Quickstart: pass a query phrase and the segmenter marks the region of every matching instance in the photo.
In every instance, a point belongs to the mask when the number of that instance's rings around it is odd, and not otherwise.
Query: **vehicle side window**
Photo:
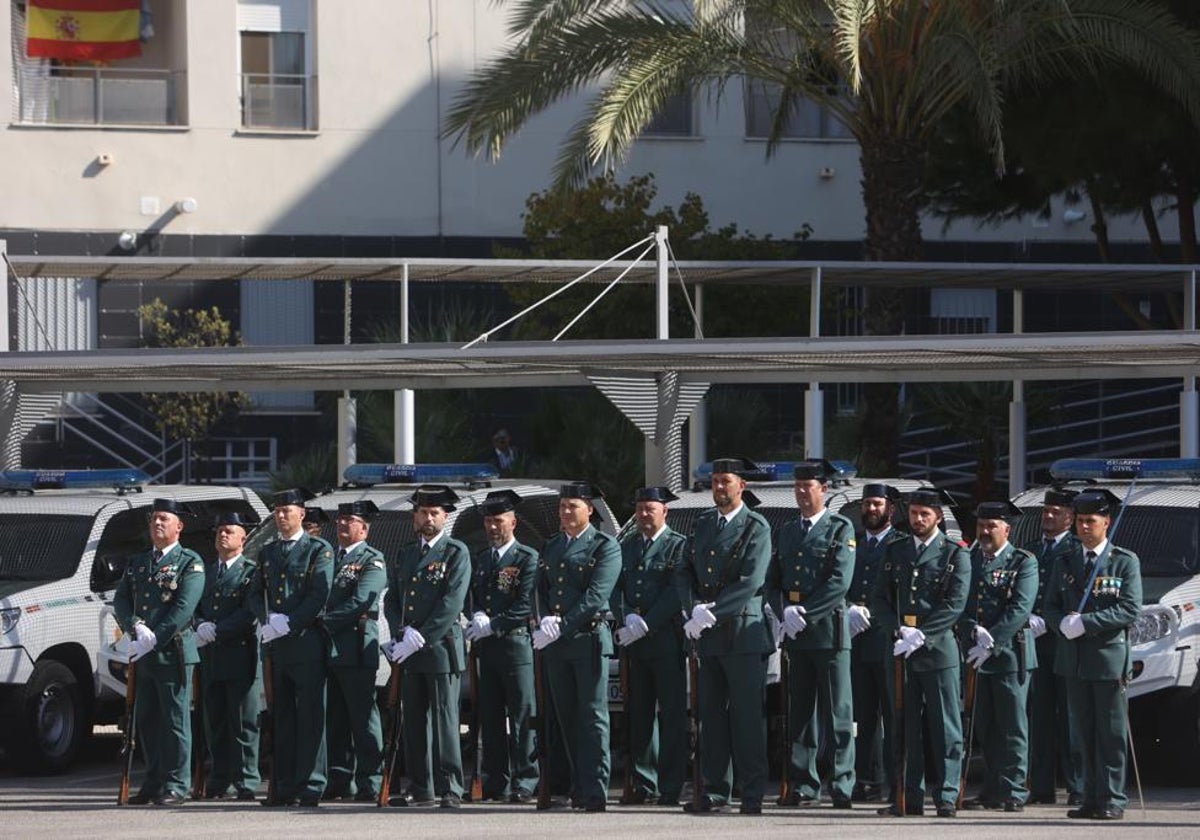
[[[120,580],[129,557],[148,550],[150,545],[148,533],[147,507],[119,511],[112,516],[105,525],[97,549],[91,574],[91,588],[95,593],[113,589]]]
[[[22,582],[45,582],[67,578],[74,575],[85,550],[92,521],[91,516],[50,514],[10,513],[0,515],[0,583],[7,585]]]

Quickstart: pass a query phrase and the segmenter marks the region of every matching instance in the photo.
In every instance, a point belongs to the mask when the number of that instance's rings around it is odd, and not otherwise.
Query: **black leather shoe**
[[[877,815],[884,816],[901,817],[900,808],[894,803],[876,811]],[[920,805],[908,805],[904,812],[903,816],[924,816],[924,808]]]
[[[397,807],[431,807],[438,803],[433,797],[418,797],[411,793],[406,793],[391,798],[389,805]]]
[[[1093,819],[1098,820],[1107,821],[1122,820],[1124,815],[1124,810],[1116,807],[1109,807],[1111,808],[1098,809],[1094,812]]]
[[[1001,808],[1001,803],[981,797],[974,797],[963,801],[963,810],[971,811],[986,810],[997,810]]]
[[[1008,813],[1020,812],[1024,812],[1024,803],[1016,799],[1010,799],[1005,800],[1003,803],[1003,810]]]
[[[237,791],[236,797],[237,801],[255,801],[257,797],[255,791],[248,789],[242,789]]]
[[[739,813],[745,815],[760,815],[762,812],[762,804],[760,800],[754,799],[743,799],[739,808]]]
[[[583,810],[590,813],[603,812],[606,810],[606,800],[602,798],[590,798],[584,803]]]
[[[709,813],[721,811],[722,805],[716,802],[710,797],[706,795],[701,797],[698,801],[689,800],[683,804],[683,811],[686,813]]]
[[[1099,810],[1093,806],[1087,805],[1082,805],[1078,808],[1067,811],[1067,817],[1073,819],[1094,819]]]
[[[367,803],[377,802],[378,798],[378,793],[370,790],[361,790],[356,792],[353,798],[354,802]]]
[[[957,811],[954,805],[949,803],[937,804],[936,812],[936,816],[942,818],[953,818],[957,816]]]
[[[1057,803],[1057,798],[1055,793],[1032,794],[1029,800],[1029,804],[1046,805],[1053,805]]]
[[[129,797],[128,804],[133,805],[148,805],[153,803],[158,798],[158,794],[153,794],[147,791],[140,791]]]
[[[320,799],[324,801],[334,801],[352,798],[347,788],[327,789],[321,794]]]
[[[628,796],[623,795],[619,800],[619,804],[624,805],[638,805],[655,804],[658,799],[657,795],[639,789],[631,792]]]
[[[509,797],[509,802],[516,804],[527,804],[534,801],[536,797],[533,793],[528,791],[519,790],[511,793]]]
[[[881,797],[879,786],[868,784],[859,784],[854,787],[851,797],[852,802],[860,802],[879,801]]]
[[[452,793],[447,793],[441,797],[440,804],[440,808],[447,809],[459,809],[462,805],[462,800],[460,796]]]
[[[654,804],[660,807],[680,807],[680,801],[678,796],[661,797],[661,795]]]
[[[1083,805],[1082,793],[1070,793],[1067,798],[1067,807],[1079,807]]]
[[[225,789],[209,788],[203,794],[203,799],[208,800],[218,800],[223,799],[227,796]]]
[[[320,806],[321,796],[314,794],[313,794],[300,797],[297,804],[301,807],[306,808],[316,808]]]
[[[296,804],[296,799],[292,798],[276,796],[275,798],[266,798],[262,800],[260,804],[267,807],[287,807]]]
[[[187,796],[175,792],[171,792],[162,795],[154,800],[154,804],[158,806],[172,807],[184,805],[188,800]]]
[[[839,795],[832,796],[832,807],[835,809],[844,810],[848,810],[852,808],[852,797],[848,797]]]

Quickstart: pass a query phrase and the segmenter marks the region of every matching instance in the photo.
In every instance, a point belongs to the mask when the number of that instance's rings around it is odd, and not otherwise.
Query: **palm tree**
[[[657,0],[510,0],[509,32],[514,44],[473,74],[448,113],[444,130],[472,152],[495,157],[528,119],[558,101],[596,87],[584,115],[564,140],[554,171],[557,185],[581,184],[596,167],[613,168],[623,159],[641,132],[675,94],[702,89],[719,101],[731,82],[765,85],[778,93],[768,151],[770,155],[796,106],[808,99],[828,109],[859,143],[866,225],[865,254],[871,260],[917,260],[921,255],[922,178],[928,142],[951,109],[965,106],[1002,167],[1001,112],[1005,92],[1013,83],[1036,79],[1048,84],[1107,62],[1123,63],[1182,103],[1192,118],[1200,124],[1200,51],[1194,38],[1163,6],[1142,0],[694,0],[690,4]],[[897,386],[869,387],[863,432],[865,458],[873,468],[894,469],[899,413]],[[872,290],[865,314],[866,331],[880,336],[902,331],[905,299],[899,290]]]

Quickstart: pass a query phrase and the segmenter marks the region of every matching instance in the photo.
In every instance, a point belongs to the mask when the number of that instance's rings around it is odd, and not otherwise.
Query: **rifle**
[[[205,723],[201,671],[201,666],[196,666],[193,673],[192,688],[193,693],[192,714],[193,730],[197,733],[193,745],[192,799],[201,799],[205,796],[206,778],[207,735]]]
[[[906,664],[903,656],[894,656],[893,684],[894,701],[893,706],[894,776],[895,782],[893,796],[898,816],[906,816],[906,776],[907,748],[905,734],[905,718],[904,697],[906,689]],[[899,580],[897,579],[895,590],[895,607],[897,614],[901,613]]]
[[[790,805],[793,794],[793,788],[790,773],[792,739],[790,715],[790,700],[789,691],[790,669],[790,661],[785,642],[780,644],[780,695],[782,699],[783,733],[780,745],[780,767],[781,777],[780,782],[779,805]]]
[[[635,804],[636,793],[634,788],[633,771],[633,745],[631,721],[629,671],[629,660],[627,651],[623,646],[619,652],[619,669],[620,689],[623,700],[624,732],[623,744],[624,748],[623,792],[620,800],[620,804]]]
[[[126,691],[125,710],[126,716],[121,748],[122,770],[117,805],[122,806],[128,804],[130,796],[130,780],[136,743],[135,720],[134,708],[136,697],[136,662],[130,662],[127,667],[126,676]]]
[[[547,699],[545,696],[542,651],[534,650],[534,665],[535,696],[537,711],[535,723],[539,776],[538,793],[536,806],[537,810],[546,810],[551,808],[551,787],[548,746],[549,733],[546,724]],[[531,616],[529,620],[531,631],[538,626],[537,619]]]
[[[473,776],[470,786],[470,802],[481,802],[483,798],[482,773],[482,735],[480,725],[479,698],[477,666],[478,665],[474,642],[472,643],[468,658],[469,680],[469,694],[471,707],[470,730],[469,739],[474,747]]]
[[[956,804],[956,808],[961,808],[963,803],[969,763],[971,757],[974,725],[975,704],[977,697],[977,670],[967,663],[967,671],[964,690],[964,702],[965,722],[964,729],[966,740],[961,772],[960,787]]]
[[[399,663],[392,662],[388,696],[389,726],[383,774],[377,803],[378,807],[385,807],[389,805],[391,783],[399,750],[402,719],[401,688],[401,667]]]
[[[700,666],[697,642],[693,640],[688,653],[688,676],[689,680],[688,693],[689,737],[691,743],[692,779],[692,806],[696,814],[700,812],[704,791],[700,746],[700,691],[699,686]]]
[[[264,740],[271,744],[271,754],[270,770],[267,780],[266,802],[275,805],[276,779],[279,769],[276,762],[277,751],[276,734],[274,724],[273,656],[269,642],[263,645],[263,675],[265,704],[260,719],[260,727]],[[265,563],[260,568],[261,581],[263,589],[264,621],[269,612],[269,591],[267,587]]]

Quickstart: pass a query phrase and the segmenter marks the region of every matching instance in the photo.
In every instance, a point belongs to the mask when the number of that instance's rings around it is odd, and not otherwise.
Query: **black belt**
[[[519,626],[506,631],[493,631],[492,635],[498,638],[503,638],[517,636],[528,635],[529,632],[527,627]]]

